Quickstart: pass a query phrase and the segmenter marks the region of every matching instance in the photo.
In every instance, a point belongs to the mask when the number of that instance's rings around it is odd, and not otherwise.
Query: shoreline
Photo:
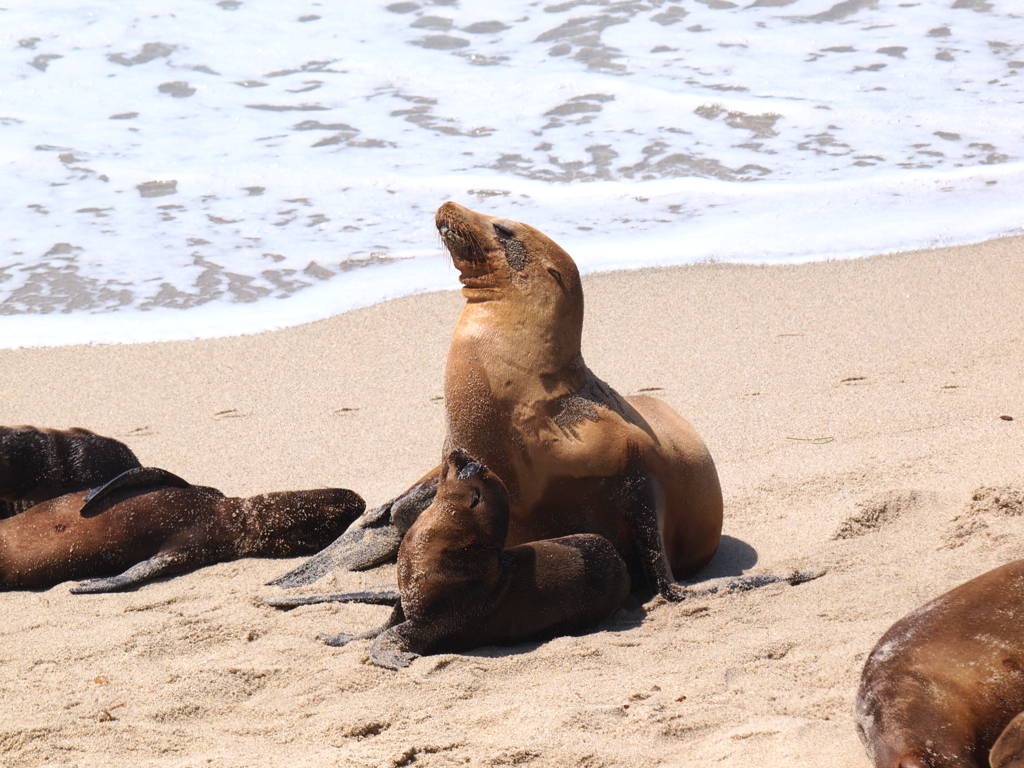
[[[0,752],[13,765],[269,766],[454,765],[750,766],[870,765],[852,727],[853,695],[866,654],[891,623],[930,598],[997,565],[1024,556],[1021,525],[979,488],[1024,488],[1024,330],[1019,307],[1024,275],[1024,236],[960,246],[795,265],[702,264],[585,274],[584,356],[591,370],[624,395],[646,390],[666,401],[697,427],[716,460],[726,502],[723,546],[701,578],[824,567],[826,575],[808,583],[631,607],[590,635],[422,658],[397,675],[365,664],[366,642],[335,650],[315,640],[319,631],[360,631],[384,620],[385,608],[326,604],[277,613],[258,602],[273,589],[261,585],[300,561],[250,560],[224,563],[122,594],[74,596],[66,583],[42,592],[6,592],[0,667]],[[335,485],[354,489],[373,507],[403,489],[437,462],[443,437],[442,376],[447,348],[463,299],[453,290],[394,299],[306,325],[247,336],[191,341],[0,350],[0,423],[89,428],[127,443],[142,461],[234,495]],[[394,583],[393,565],[360,574],[332,574],[307,590],[318,592]]]
[[[345,282],[331,281],[306,287],[300,294],[249,301],[222,302],[215,300],[184,310],[159,305],[145,310],[117,310],[71,314],[61,311],[0,315],[0,351],[9,350],[198,341],[273,333],[323,321],[381,303],[428,293],[458,290],[456,277],[447,255],[438,251],[349,271]],[[954,248],[968,249],[986,243],[1011,241],[1023,235],[998,235],[979,240],[939,246],[871,251],[863,248],[849,252],[784,257],[788,261],[752,261],[741,258],[721,259],[710,254],[685,263],[676,263],[674,256],[653,258],[649,265],[632,266],[616,255],[625,245],[605,240],[574,244],[561,238],[568,250],[587,255],[589,265],[578,264],[584,277],[649,269],[697,267],[716,265],[747,267],[784,267],[881,257]],[[392,270],[404,268],[403,281],[418,286],[406,294],[385,279]],[[273,327],[266,327],[260,316],[270,306],[275,307]],[[69,330],[65,325],[77,319],[88,328]],[[12,336],[27,340],[18,346],[5,346]],[[54,344],[52,338],[73,339]],[[643,248],[651,248],[653,243],[645,242]]]

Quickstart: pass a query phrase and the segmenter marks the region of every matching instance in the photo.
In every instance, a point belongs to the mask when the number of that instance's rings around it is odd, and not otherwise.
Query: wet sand
[[[218,565],[122,594],[74,596],[66,583],[49,590],[0,594],[0,757],[11,766],[450,766],[454,765],[868,767],[850,717],[854,692],[865,657],[887,626],[920,603],[999,564],[1024,556],[1024,523],[991,487],[1024,490],[1024,323],[1021,318],[1024,236],[961,247],[794,266],[699,265],[587,276],[584,353],[590,367],[624,395],[651,390],[694,423],[715,455],[727,503],[723,546],[702,577],[825,568],[817,581],[668,603],[631,604],[591,635],[421,659],[398,674],[367,664],[365,641],[337,650],[318,643],[316,633],[364,630],[384,620],[388,609],[374,606],[310,606],[283,613],[260,605],[266,581],[302,561],[249,560]],[[234,495],[325,486],[351,487],[376,506],[439,462],[443,434],[442,371],[462,297],[453,291],[399,299],[295,329],[209,341],[0,351],[0,423],[58,427],[83,426],[125,441],[143,461]],[[394,582],[393,565],[366,573],[329,575],[307,592]]]

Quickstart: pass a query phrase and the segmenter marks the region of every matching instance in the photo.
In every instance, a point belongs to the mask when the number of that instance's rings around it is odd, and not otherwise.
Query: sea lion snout
[[[477,463],[473,462],[460,469],[457,475],[458,479],[465,481],[473,480],[479,477],[483,470],[482,466]]]
[[[480,474],[484,469],[483,465],[464,449],[458,448],[450,452],[445,460],[445,464],[449,466],[454,472],[458,479],[463,480],[469,480],[474,478]]]
[[[481,267],[489,267],[488,252],[500,248],[492,229],[486,221],[490,218],[450,201],[443,204],[435,213],[435,225],[456,267],[464,272],[467,268],[475,272]]]

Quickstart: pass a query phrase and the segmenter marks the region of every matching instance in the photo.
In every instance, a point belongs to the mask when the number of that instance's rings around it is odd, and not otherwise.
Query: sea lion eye
[[[551,276],[560,284],[564,283],[561,275],[556,269],[549,268],[548,271]]]
[[[497,235],[500,239],[510,239],[514,237],[513,232],[507,228],[499,224],[494,224],[493,226],[495,231]]]
[[[469,506],[471,509],[476,507],[480,500],[480,492],[474,489],[472,497]]]

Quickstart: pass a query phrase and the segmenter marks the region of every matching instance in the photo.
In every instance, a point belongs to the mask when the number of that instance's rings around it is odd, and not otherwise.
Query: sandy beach
[[[651,390],[698,427],[716,459],[726,502],[723,544],[700,578],[825,568],[816,581],[668,602],[631,603],[591,635],[419,659],[402,672],[369,665],[365,640],[337,650],[316,641],[318,632],[361,631],[381,623],[387,607],[319,605],[278,612],[260,601],[281,591],[263,585],[301,560],[247,560],[221,564],[121,594],[72,596],[66,583],[45,591],[0,594],[0,763],[11,766],[238,766],[623,766],[868,767],[852,722],[853,697],[864,659],[892,622],[932,597],[1004,562],[1024,557],[1024,522],[1011,499],[1024,495],[1024,236],[966,246],[792,266],[697,265],[585,276],[584,356],[591,369],[624,395]],[[331,486],[352,488],[374,507],[405,488],[442,458],[442,367],[463,298],[454,290],[399,299],[296,328],[252,336],[203,341],[0,351],[0,424],[90,428],[128,443],[142,461],[234,495]],[[395,582],[393,565],[367,572],[333,574],[304,591],[321,592]]]

